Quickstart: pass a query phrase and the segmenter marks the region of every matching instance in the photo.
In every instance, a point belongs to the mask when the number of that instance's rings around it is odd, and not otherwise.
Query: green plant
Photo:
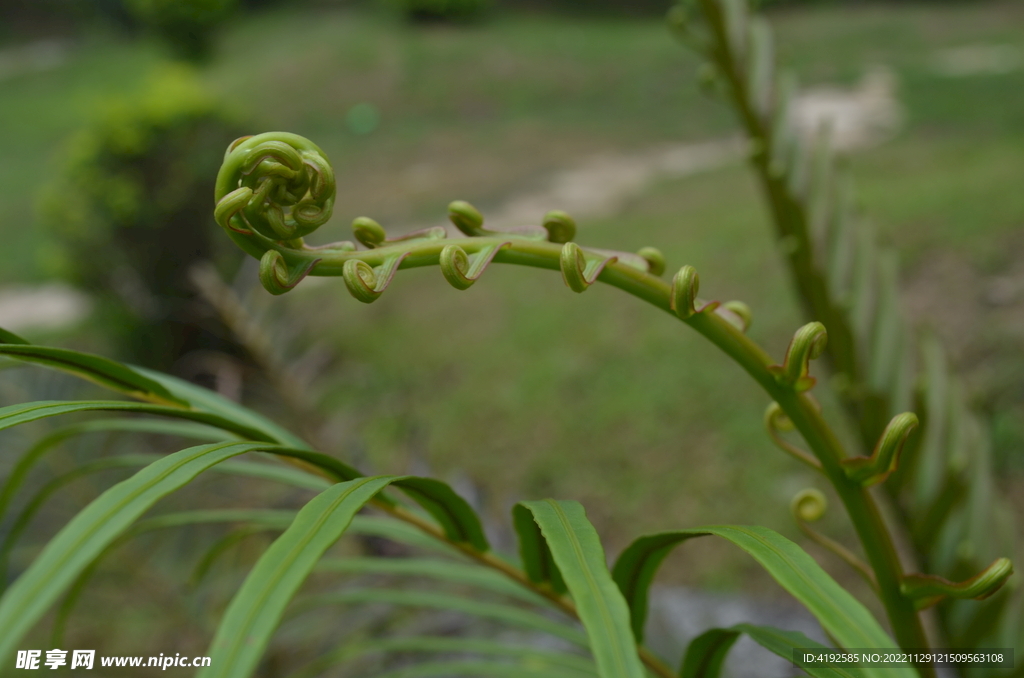
[[[487,0],[397,0],[397,5],[408,18],[421,21],[434,21],[438,20],[455,21],[463,21],[477,18],[486,11],[490,4]]]
[[[519,564],[492,552],[475,512],[445,484],[424,477],[364,477],[345,463],[310,449],[303,441],[252,412],[175,379],[84,354],[32,345],[6,332],[0,355],[68,371],[137,400],[29,403],[0,409],[0,428],[62,414],[98,410],[130,412],[154,417],[127,420],[137,428],[213,440],[159,459],[121,458],[123,465],[146,465],[136,475],[109,489],[67,524],[0,600],[0,663],[65,590],[72,592],[60,609],[59,628],[101,553],[146,530],[219,521],[267,531],[284,530],[250,572],[218,623],[205,676],[249,676],[256,668],[288,604],[323,555],[349,529],[417,544],[435,544],[464,561],[328,559],[320,571],[406,572],[437,580],[449,578],[563,614],[556,620],[507,603],[495,604],[432,592],[347,588],[301,601],[299,607],[380,602],[453,609],[552,634],[578,647],[589,647],[592,657],[469,638],[361,638],[304,666],[306,676],[372,651],[454,652],[486,659],[431,661],[382,675],[676,676],[676,672],[642,646],[648,589],[661,561],[676,545],[699,536],[718,536],[746,551],[815,615],[838,648],[894,648],[881,623],[794,544],[764,527],[713,526],[640,537],[608,569],[600,541],[578,503],[549,500],[521,502],[511,516],[520,544]],[[292,134],[274,133],[241,139],[231,145],[217,182],[216,220],[242,249],[260,260],[260,281],[273,295],[289,291],[308,275],[340,276],[352,296],[367,303],[377,300],[400,269],[438,264],[445,279],[459,290],[473,285],[492,262],[559,270],[569,288],[581,293],[600,280],[670,313],[708,339],[747,372],[772,400],[766,418],[769,432],[783,450],[823,474],[834,487],[858,532],[868,563],[847,551],[844,555],[874,583],[898,644],[905,647],[927,647],[917,607],[948,599],[992,597],[1012,573],[1008,559],[996,559],[979,577],[957,584],[926,575],[904,574],[890,532],[868,487],[890,478],[918,421],[910,412],[891,417],[870,442],[872,453],[856,457],[845,450],[812,397],[811,362],[826,352],[826,325],[812,321],[796,332],[784,359],[776,362],[744,333],[752,313],[743,303],[699,300],[697,271],[686,265],[665,283],[663,257],[651,247],[634,254],[586,249],[575,243],[575,225],[566,213],[548,212],[541,226],[503,233],[486,229],[481,214],[464,202],[451,203],[449,217],[464,237],[450,239],[440,227],[391,239],[377,222],[361,217],[352,224],[356,240],[311,248],[301,240],[329,219],[335,195],[333,173],[323,153],[313,143]],[[298,512],[185,511],[136,522],[151,506],[207,470],[273,479],[320,492]],[[798,633],[741,625],[705,632],[686,650],[681,676],[716,675],[731,644],[741,633],[789,659],[794,647],[821,647]],[[30,468],[60,437],[130,426],[116,418],[62,431],[36,446],[18,463],[0,494],[0,508],[6,508]],[[801,493],[793,509],[803,528],[824,510],[820,494]],[[857,676],[932,675],[930,665],[858,670]],[[238,455],[264,451],[300,467],[232,460]],[[810,449],[803,451],[781,436],[789,424],[799,430]],[[853,675],[844,669],[806,667],[815,676]],[[355,515],[366,504],[381,510],[384,519]]]
[[[114,103],[72,141],[68,162],[60,177],[42,190],[39,203],[40,221],[55,243],[46,262],[52,273],[99,297],[99,320],[112,336],[118,351],[130,360],[169,370],[176,360],[191,350],[230,346],[219,337],[228,334],[209,321],[187,277],[191,268],[200,262],[213,262],[226,274],[239,264],[238,252],[225,246],[211,217],[204,189],[215,177],[222,155],[214,150],[239,134],[240,124],[196,82],[187,69],[174,67],[159,72],[137,97]],[[81,252],[104,252],[104,257],[81,256]]]
[[[748,16],[744,3],[731,0],[694,0],[676,5],[669,20],[679,36],[707,60],[700,73],[708,89],[722,96],[734,109],[749,140],[751,164],[759,180],[771,212],[778,242],[807,316],[821,321],[829,330],[828,360],[834,372],[831,383],[858,432],[863,454],[871,454],[880,435],[883,441],[904,408],[913,407],[923,421],[920,431],[910,436],[901,467],[889,469],[893,477],[883,485],[900,515],[900,530],[909,536],[922,567],[964,578],[1001,554],[1014,552],[1012,515],[1004,499],[994,494],[991,451],[985,428],[965,405],[961,387],[948,371],[939,343],[931,336],[918,336],[901,316],[897,291],[897,254],[879,246],[857,208],[850,179],[841,172],[833,156],[827,127],[808,144],[793,128],[787,116],[797,87],[791,74],[776,75],[771,31],[764,19]],[[955,601],[945,601],[937,607],[944,638],[957,647],[979,647],[1012,637],[1019,616],[1005,593],[972,610]]]
[[[147,29],[166,41],[179,56],[197,61],[207,56],[211,49],[214,32],[227,18],[235,8],[238,0],[123,0],[124,7],[129,14]]]

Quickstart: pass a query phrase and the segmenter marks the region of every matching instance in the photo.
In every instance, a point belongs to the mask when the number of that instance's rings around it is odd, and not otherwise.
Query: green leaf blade
[[[240,424],[234,421],[209,412],[138,402],[109,400],[91,400],[87,401],[39,401],[14,405],[0,408],[0,430],[50,417],[89,411],[120,411],[163,416],[196,422],[234,433],[246,439],[274,443],[274,439],[263,432]]]
[[[197,675],[203,678],[242,678],[252,673],[281,618],[287,605],[325,551],[342,536],[357,511],[397,478],[385,477],[361,478],[337,484],[318,495],[301,509],[291,525],[260,558],[233,599],[221,621],[210,648],[211,666],[203,669]]]
[[[571,624],[512,605],[482,601],[453,594],[430,591],[355,588],[321,595],[297,604],[298,610],[305,610],[327,604],[373,604],[384,603],[402,606],[447,610],[494,620],[514,626],[543,632],[583,647],[588,647],[587,637],[578,631],[573,620]]]
[[[747,624],[740,624],[729,628],[713,628],[693,639],[687,648],[679,674],[681,678],[719,678],[727,655],[737,639],[744,634],[766,649],[792,663],[794,650],[807,649],[825,652],[836,652],[831,648],[826,647],[797,632]],[[840,666],[836,667],[808,665],[800,667],[813,678],[867,678],[889,674],[877,674],[865,669]]]
[[[10,588],[0,601],[0,664],[7,662],[23,636],[54,601],[105,548],[122,534],[146,511],[161,498],[185,485],[205,470],[232,457],[266,447],[257,443],[220,443],[189,448],[170,455],[146,467],[130,478],[108,489],[73,518],[49,543],[28,569]]]
[[[603,678],[642,678],[646,675],[638,654],[636,641],[630,623],[630,610],[607,568],[604,552],[596,531],[587,519],[583,507],[577,502],[547,500],[521,503],[532,515],[540,529],[577,608],[577,613],[587,632],[599,675]]]
[[[453,491],[449,485],[440,481],[428,478],[412,477],[398,480],[393,483],[427,511],[439,524],[454,543],[467,543],[479,552],[489,551],[490,547],[479,518],[468,502]]]
[[[0,343],[0,354],[14,359],[64,371],[124,394],[159,404],[183,407],[190,407],[189,402],[174,395],[162,384],[121,363],[95,355],[59,348],[33,345],[25,343]]]
[[[640,625],[646,613],[649,588],[660,562],[677,545],[692,538],[713,535],[725,538],[748,553],[786,590],[814,615],[825,630],[843,648],[891,648],[897,646],[866,608],[836,582],[799,546],[767,528],[746,526],[709,526],[695,529],[664,533],[643,537],[633,542],[620,556],[613,569],[615,579]],[[887,675],[893,678],[909,678],[917,674],[911,668],[892,668]]]

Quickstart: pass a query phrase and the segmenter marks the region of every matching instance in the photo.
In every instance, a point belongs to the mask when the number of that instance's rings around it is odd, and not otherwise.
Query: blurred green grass
[[[524,496],[579,498],[615,551],[639,532],[712,522],[757,522],[797,537],[788,515],[789,498],[814,478],[771,446],[760,428],[766,398],[736,367],[676,321],[612,290],[595,288],[578,297],[566,289],[556,273],[495,268],[467,293],[452,291],[435,269],[403,272],[383,299],[367,309],[349,297],[337,280],[278,299],[289,321],[330,342],[341,355],[322,409],[343,442],[337,454],[358,456],[375,472],[403,471],[422,463],[444,477],[459,470],[483,488],[487,512],[506,520],[510,503]],[[309,136],[331,156],[340,182],[336,216],[316,241],[349,238],[345,223],[365,213],[387,225],[441,218],[448,200],[468,199],[486,211],[510,194],[541,185],[546,174],[596,152],[637,150],[668,142],[724,137],[735,130],[728,108],[697,93],[694,56],[673,41],[661,21],[509,15],[469,28],[400,26],[372,13],[291,8],[251,15],[228,28],[215,59],[200,77],[259,131],[282,129]],[[886,145],[856,153],[849,162],[871,218],[913,271],[937,252],[951,252],[974,266],[998,271],[1024,221],[1024,70],[956,79],[935,75],[929,62],[935,50],[979,42],[1024,45],[1024,8],[1018,3],[821,6],[773,14],[782,58],[806,83],[854,83],[870,64],[888,64],[899,77],[908,126]],[[683,179],[661,181],[615,216],[581,221],[579,240],[586,245],[623,249],[658,245],[673,268],[689,263],[699,268],[707,297],[745,300],[754,310],[753,336],[779,357],[800,319],[755,186],[746,169],[737,165]],[[0,283],[39,281],[46,275],[36,256],[45,236],[31,227],[33,193],[57,165],[67,137],[110,98],[134,91],[162,59],[149,44],[100,35],[78,45],[70,63],[50,72],[0,82],[0,214],[4,214]],[[669,579],[719,588],[760,587],[763,575],[726,549],[707,542],[677,555]],[[346,112],[363,102],[380,110],[380,127],[368,134],[355,134],[344,125]],[[850,537],[839,510],[831,511],[826,529]],[[840,419],[823,386],[818,388],[833,421]]]

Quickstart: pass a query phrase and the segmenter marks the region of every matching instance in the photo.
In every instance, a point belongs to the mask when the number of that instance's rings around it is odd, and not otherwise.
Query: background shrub
[[[491,3],[487,0],[399,0],[399,5],[404,14],[411,19],[421,21],[434,21],[438,20],[455,21],[463,21],[477,18],[487,10]]]
[[[191,59],[200,59],[208,56],[214,31],[232,13],[238,0],[124,0],[124,5],[129,14],[147,28],[165,40],[179,56]]]
[[[136,361],[166,368],[188,351],[222,345],[217,327],[204,319],[207,313],[188,283],[188,271],[197,262],[213,260],[222,271],[230,271],[241,258],[217,236],[209,208],[211,187],[221,160],[220,147],[242,134],[239,123],[199,87],[187,71],[172,68],[154,77],[140,97],[115,104],[75,139],[63,175],[44,190],[40,203],[40,218],[59,244],[47,259],[57,274],[98,297],[101,320],[123,354]]]

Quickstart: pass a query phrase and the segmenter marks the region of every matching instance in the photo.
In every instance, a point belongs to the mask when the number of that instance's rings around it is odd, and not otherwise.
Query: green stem
[[[260,281],[277,295],[295,286],[304,275],[341,276],[352,295],[368,303],[383,293],[398,269],[440,265],[447,280],[460,289],[470,286],[488,262],[480,257],[493,257],[493,261],[562,271],[566,283],[579,292],[596,279],[623,290],[683,320],[737,362],[769,394],[799,430],[847,509],[878,582],[878,592],[898,641],[903,648],[925,648],[929,646],[913,602],[899,591],[903,573],[891,536],[870,493],[846,475],[842,463],[848,456],[810,397],[798,392],[801,382],[776,378],[770,356],[721,314],[723,310],[688,298],[689,312],[674,308],[673,286],[648,272],[650,260],[632,254],[582,250],[574,243],[559,244],[543,238],[551,232],[497,233],[482,228],[483,218],[469,204],[453,203],[450,210],[454,224],[471,237],[449,239],[437,228],[418,237],[390,240],[376,223],[358,222],[357,237],[371,249],[357,250],[349,241],[312,249],[298,237],[276,240],[277,232],[310,232],[313,221],[326,220],[334,196],[333,175],[326,160],[309,141],[283,133],[271,133],[233,144],[218,179],[216,219],[245,251],[261,260]],[[280,206],[265,201],[278,195],[313,195],[314,186],[320,203],[305,201],[302,210],[295,206],[286,218]],[[805,228],[797,264],[814,272]],[[711,8],[711,25],[722,25],[712,0],[700,0]],[[300,177],[294,184],[275,185],[281,176]],[[934,678],[932,667],[918,666],[923,678]],[[471,281],[469,259],[474,261]],[[695,286],[696,274],[687,278]],[[293,149],[277,152],[282,145]]]
[[[719,3],[714,0],[699,0],[712,32],[713,44],[708,54],[728,83],[728,91],[749,137],[754,145],[752,160],[768,200],[778,236],[796,244],[788,252],[790,271],[808,315],[823,322],[829,331],[829,355],[838,371],[847,375],[852,383],[861,383],[864,377],[856,354],[853,331],[842,310],[832,303],[825,280],[815,264],[806,211],[801,203],[791,195],[783,176],[772,171],[773,132],[755,109],[743,79],[744,72],[730,46],[728,28]],[[928,642],[919,616],[912,601],[902,595],[900,589],[903,572],[890,534],[873,499],[864,488],[846,478],[837,461],[845,457],[833,433],[813,408],[794,407],[797,394],[785,394],[789,404],[773,396],[800,431],[814,452],[847,509],[876,577],[880,597],[886,609],[896,639],[902,647],[928,648]],[[845,397],[843,403],[854,415],[867,449],[871,448],[881,431],[876,425],[878,417],[862,411],[867,405]],[[932,665],[917,664],[923,678],[935,676]],[[800,422],[794,418],[793,411],[799,411]],[[886,403],[873,403],[877,407],[885,408]]]
[[[903,647],[925,648],[929,645],[913,602],[900,593],[900,584],[903,573],[892,538],[872,497],[867,490],[848,478],[839,462],[848,456],[810,397],[780,383],[767,367],[775,363],[763,349],[729,322],[713,312],[696,314],[683,321],[709,340],[736,362],[777,402],[802,435],[840,497],[854,525],[879,584],[879,596],[886,610],[897,641]],[[399,269],[437,265],[442,248],[450,244],[473,250],[501,243],[509,243],[495,255],[494,261],[560,271],[561,244],[515,238],[478,238],[403,243],[402,249],[406,254]],[[670,306],[671,287],[666,281],[627,265],[613,261],[605,267],[597,279],[648,302],[666,312],[675,315]],[[335,250],[295,250],[274,244],[289,260],[290,265],[303,266],[317,260],[311,271],[315,275],[340,275],[345,261],[355,256],[371,264],[380,264],[394,251],[380,250],[350,252]],[[933,675],[929,666],[920,668],[925,678]]]

